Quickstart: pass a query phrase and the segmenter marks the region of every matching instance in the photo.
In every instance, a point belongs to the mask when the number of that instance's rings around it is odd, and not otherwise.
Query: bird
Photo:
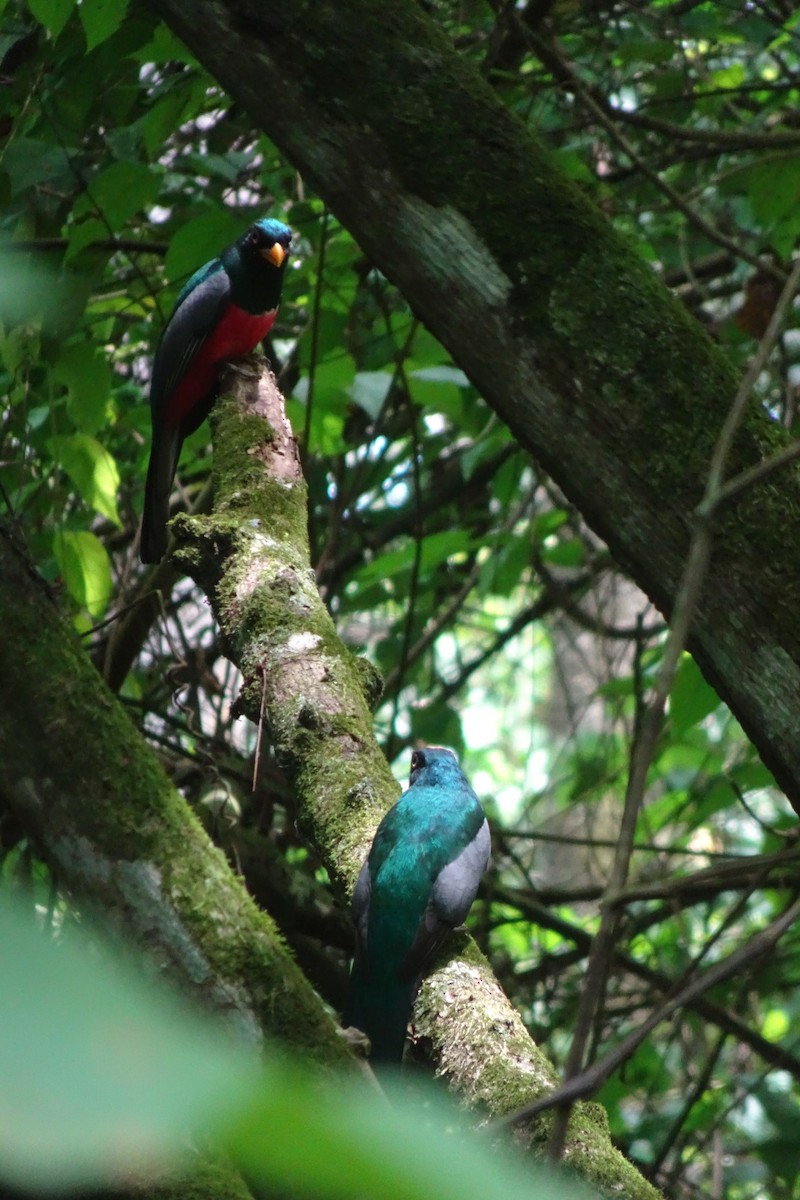
[[[199,268],[184,285],[158,342],[153,361],[150,392],[152,439],[146,482],[139,554],[143,563],[158,563],[166,553],[170,495],[183,440],[199,427],[212,409],[221,364],[250,353],[271,329],[277,313],[292,237],[291,230],[278,219],[264,218],[255,222],[218,256]]]
[[[369,1038],[371,1064],[401,1064],[409,1018],[422,978],[449,932],[466,918],[490,858],[490,830],[480,802],[450,749],[430,746],[413,752],[408,788],[381,821],[357,880],[353,900],[356,947],[342,1024],[362,1031]]]

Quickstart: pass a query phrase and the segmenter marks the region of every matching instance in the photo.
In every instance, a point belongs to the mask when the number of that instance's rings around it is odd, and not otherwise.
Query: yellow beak
[[[269,249],[259,251],[265,259],[273,263],[273,266],[280,267],[287,256],[287,253],[280,243],[275,242]]]

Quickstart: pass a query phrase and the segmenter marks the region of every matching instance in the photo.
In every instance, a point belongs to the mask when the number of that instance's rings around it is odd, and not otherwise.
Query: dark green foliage
[[[274,912],[303,969],[331,1005],[341,1012],[353,935],[316,856],[296,831],[292,798],[265,737],[253,792],[254,731],[230,712],[238,686],[202,597],[189,585],[144,576],[134,553],[149,445],[148,366],[159,333],[191,271],[267,211],[291,225],[297,249],[269,347],[302,449],[309,492],[309,531],[317,580],[343,639],[378,667],[386,681],[375,724],[390,758],[404,764],[410,744],[446,742],[459,752],[496,828],[494,866],[470,922],[507,992],[558,1067],[569,1049],[588,946],[619,829],[619,813],[642,699],[660,664],[664,622],[614,568],[606,551],[543,471],[524,454],[461,371],[304,181],[145,5],[38,0],[3,8],[0,191],[0,383],[5,398],[0,444],[1,501],[13,511],[35,564],[69,607],[94,663],[117,679],[132,716],[263,905]],[[564,202],[579,189],[639,249],[643,289],[668,284],[741,371],[768,321],[778,292],[771,266],[786,264],[799,235],[798,22],[791,6],[696,3],[464,5],[441,0],[428,13],[463,59],[536,132],[571,180]],[[681,979],[739,946],[783,910],[796,884],[795,817],[725,707],[687,656],[680,666],[640,821],[605,1004],[596,1022],[592,1052],[599,1057],[640,1022]],[[800,1057],[796,1048],[798,937],[791,931],[772,956],[661,1025],[601,1089],[615,1140],[673,1196],[709,1195],[720,1182],[730,1200],[791,1195]],[[512,274],[523,246],[533,271],[519,286],[553,295],[562,341],[592,359],[610,406],[619,404],[625,377],[649,366],[604,338],[602,317],[620,298],[606,295],[602,263],[591,260],[591,229],[578,231],[589,252],[553,279],[536,277],[536,244],[546,211],[521,230],[494,228],[490,178],[477,158],[462,186],[486,197],[485,220]],[[682,473],[687,455],[708,455],[716,434],[695,404],[675,330],[645,333],[674,340],[675,377],[653,383],[694,422],[693,444],[656,445],[642,420],[638,469]],[[771,359],[754,400],[779,426],[797,433],[797,330],[790,330]],[[57,896],[24,831],[0,822],[3,880],[24,878],[43,908]],[[194,504],[208,480],[210,434],[204,426],[186,442],[178,501]],[[448,177],[449,162],[417,163],[403,96],[397,99],[398,147],[419,177]],[[766,489],[764,539],[783,538]],[[620,302],[635,324],[640,292],[633,286]],[[365,76],[361,58],[334,67]],[[794,713],[775,715],[792,737]]]

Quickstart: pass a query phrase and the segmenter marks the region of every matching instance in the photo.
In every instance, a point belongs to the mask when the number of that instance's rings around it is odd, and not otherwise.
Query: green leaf
[[[244,231],[241,219],[227,208],[217,207],[184,223],[177,231],[171,241],[165,260],[165,270],[169,280],[183,282],[206,262],[215,257]]]
[[[113,163],[91,179],[86,194],[74,207],[73,214],[76,218],[88,212],[93,214],[99,212],[107,226],[114,230],[121,228],[135,215],[148,208],[159,194],[161,187],[161,176],[159,172],[141,163],[121,161]]]
[[[532,526],[532,538],[535,543],[544,543],[546,539],[556,533],[568,520],[568,513],[563,509],[551,509],[543,513],[539,514],[534,518]]]
[[[137,61],[145,64],[166,62],[175,63],[184,63],[196,66],[196,60],[187,47],[164,23],[160,22],[155,28],[152,39],[132,53],[132,57]]]
[[[14,196],[37,184],[61,182],[68,178],[70,173],[68,154],[63,147],[32,138],[19,137],[10,142],[3,154],[2,166],[10,182],[11,195]]]
[[[160,153],[165,142],[178,126],[188,99],[186,88],[178,87],[169,92],[150,108],[142,118],[140,126],[145,148],[150,155],[155,156]]]
[[[675,53],[675,46],[668,38],[662,41],[651,38],[633,38],[620,43],[616,51],[616,56],[621,63],[653,63],[657,64],[670,61]]]
[[[586,163],[584,155],[577,150],[568,148],[558,150],[558,161],[563,170],[573,179],[585,184],[596,183],[596,176]]]
[[[428,1088],[388,1081],[389,1103],[376,1104],[374,1090],[353,1077],[327,1084],[283,1059],[270,1061],[258,1082],[256,1056],[238,1047],[219,1023],[198,1015],[148,983],[103,942],[72,925],[54,939],[36,925],[31,914],[0,895],[0,937],[5,965],[0,977],[0,1060],[3,1064],[3,1086],[0,1092],[0,1151],[4,1180],[24,1190],[66,1190],[111,1184],[127,1178],[141,1184],[184,1155],[188,1132],[224,1129],[225,1145],[250,1178],[292,1194],[325,1197],[379,1196],[384,1200],[459,1200],[477,1194],[485,1200],[562,1200],[582,1194],[576,1183],[543,1172],[475,1132],[467,1118]]]
[[[90,52],[118,30],[126,14],[129,0],[81,0],[79,12],[87,43],[87,51]]]
[[[452,556],[466,553],[472,547],[472,540],[469,534],[462,530],[453,530],[430,535],[424,539],[420,559],[420,568],[423,573],[440,565]],[[416,553],[415,544],[409,540],[402,548],[382,554],[359,567],[354,576],[358,583],[362,585],[383,579],[394,579],[398,573],[410,568]]]
[[[721,702],[715,690],[706,682],[693,658],[689,654],[684,654],[676,672],[670,699],[669,709],[672,726],[675,733],[681,733],[698,724],[719,706]]]
[[[7,336],[0,339],[3,344],[3,359],[12,375],[27,357],[38,357],[39,347],[32,344],[32,334],[29,323],[37,317],[44,317],[54,310],[64,295],[63,283],[57,279],[51,270],[38,264],[28,263],[18,254],[0,247],[0,318],[4,325]],[[11,327],[25,322],[24,326],[12,338]],[[15,344],[10,348],[5,344],[11,338]]]
[[[109,237],[108,227],[104,221],[98,217],[89,217],[85,219],[71,222],[65,227],[65,234],[68,240],[68,245],[65,255],[65,261],[68,262],[88,247],[95,244],[107,242]]]
[[[485,1200],[586,1200],[587,1193],[573,1180],[558,1177],[518,1158],[512,1150],[498,1151],[487,1138],[471,1129],[462,1115],[428,1088],[382,1082],[389,1102],[375,1103],[375,1091],[343,1079],[325,1091],[316,1080],[285,1072],[278,1085],[275,1077],[231,1135],[230,1144],[234,1156],[248,1176],[261,1182],[270,1193],[336,1198],[379,1197],[384,1200],[457,1200],[478,1196]]]
[[[351,399],[369,415],[371,419],[376,420],[381,411],[392,383],[393,375],[386,371],[361,371],[356,374],[352,384],[347,390]]]
[[[316,343],[316,361],[320,363],[330,357],[340,359],[351,357],[343,353],[343,347],[347,344],[348,330],[348,318],[346,313],[327,308],[321,311],[315,325]],[[304,337],[298,344],[298,352],[300,365],[307,369],[310,365],[312,349],[312,341],[310,337]]]
[[[249,156],[243,157],[240,152],[233,151],[226,155],[204,152],[186,156],[183,162],[199,175],[210,176],[217,176],[229,184],[235,185],[239,179],[243,168],[249,161]]]
[[[428,413],[439,412],[449,418],[456,427],[463,427],[465,403],[464,387],[444,378],[427,379],[427,369],[421,371],[415,371],[408,376],[409,390],[413,402]],[[440,368],[433,368],[434,372]]]
[[[793,247],[800,229],[800,155],[772,156],[769,161],[756,161],[730,173],[723,182],[720,190],[727,194],[745,194],[748,198],[754,217],[768,235],[770,242],[780,257],[787,257]]]
[[[531,548],[527,534],[523,536],[516,536],[511,533],[497,539],[497,544],[492,547],[492,553],[487,556],[481,567],[481,594],[487,594],[490,590],[505,595],[510,595],[525,571],[529,569],[531,564]]]
[[[78,430],[89,435],[95,434],[104,426],[111,384],[111,373],[107,360],[99,349],[86,340],[65,346],[54,368],[54,377],[67,386],[69,394],[67,408],[68,414]]]
[[[3,948],[3,969],[0,973],[0,1060],[4,1066],[0,1097],[0,1157],[4,1182],[27,1190],[68,1189],[129,1178],[139,1181],[183,1154],[187,1127],[207,1124],[253,1083],[253,1055],[245,1056],[217,1023],[199,1017],[171,996],[146,983],[117,954],[71,926],[56,940],[34,924],[31,916],[0,893],[0,944]],[[142,877],[141,886],[154,886]]]
[[[541,552],[542,559],[548,563],[564,567],[580,567],[584,561],[585,549],[582,539],[578,538],[569,538],[564,540],[560,540],[550,547],[545,546]]]
[[[93,533],[86,531],[59,530],[54,534],[53,549],[54,555],[68,592],[75,603],[95,617],[102,616],[110,596],[112,588],[111,570],[109,557],[102,543]]]
[[[28,6],[32,14],[48,31],[54,39],[58,37],[76,6],[76,0],[28,0]]]
[[[464,737],[460,714],[449,705],[444,703],[437,703],[432,705],[423,704],[412,707],[410,713],[412,738],[416,741],[452,747],[460,757],[464,751]]]
[[[119,527],[121,523],[117,510],[116,495],[119,484],[119,474],[114,457],[94,438],[82,432],[69,435],[59,435],[49,439],[49,446],[53,456],[65,470],[88,505]]]

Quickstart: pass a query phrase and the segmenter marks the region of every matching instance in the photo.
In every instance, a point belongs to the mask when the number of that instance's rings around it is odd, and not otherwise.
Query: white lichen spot
[[[314,634],[308,631],[301,632],[290,635],[284,649],[286,653],[293,654],[304,654],[313,650],[321,643],[322,639],[320,635]]]

